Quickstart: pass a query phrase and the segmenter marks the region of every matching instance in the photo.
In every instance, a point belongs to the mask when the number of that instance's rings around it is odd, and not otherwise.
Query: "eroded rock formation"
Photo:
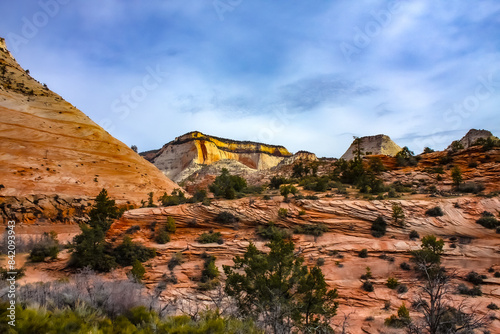
[[[478,139],[486,139],[490,137],[494,137],[495,138],[491,132],[487,130],[482,130],[472,129],[467,132],[467,134],[458,141],[462,146],[462,147],[466,149],[471,147]],[[452,145],[451,145],[445,150],[449,151],[452,150]]]
[[[285,158],[292,155],[287,149],[281,146],[268,145],[254,142],[236,141],[206,135],[199,132],[191,132],[179,137],[163,146],[152,158],[148,154],[150,160],[171,179],[178,182],[185,179],[202,168],[205,165],[210,165],[214,163],[225,159],[238,161],[247,167],[257,170],[268,169],[275,166]]]
[[[164,191],[169,192],[178,186],[170,180],[153,165],[145,160],[123,143],[113,137],[79,110],[30,76],[28,71],[23,70],[7,50],[2,39],[0,46],[0,204],[12,205],[17,199],[22,202],[34,196],[45,196],[49,198],[60,196],[86,200],[97,195],[102,188],[106,188],[111,197],[122,203],[128,202],[137,203],[147,198],[147,193],[152,192],[160,194]],[[33,213],[35,217],[42,211],[42,219],[44,209],[33,205]],[[50,205],[46,214],[52,217]],[[5,219],[5,209],[1,215]]]
[[[349,160],[353,159],[356,155],[356,151],[359,149],[361,151],[361,155],[380,155],[395,156],[402,148],[392,141],[390,137],[386,135],[379,134],[374,136],[367,136],[355,139],[346,152],[342,155],[341,159]]]

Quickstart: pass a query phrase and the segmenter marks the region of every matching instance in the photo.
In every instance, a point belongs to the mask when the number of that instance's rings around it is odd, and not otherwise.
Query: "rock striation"
[[[178,186],[170,180],[153,165],[142,158],[126,145],[113,137],[87,116],[48,88],[31,77],[16,61],[8,51],[2,38],[0,45],[0,204],[5,203],[25,202],[34,196],[49,196],[54,204],[54,196],[69,196],[73,199],[95,197],[102,188],[106,188],[110,196],[120,202],[138,203],[147,198],[148,192],[161,193],[165,191],[169,192]],[[33,215],[43,214],[44,208],[33,204]]]
[[[497,234],[475,223],[483,211],[496,212],[500,204],[499,198],[466,197],[449,199],[437,199],[433,198],[367,201],[347,199],[337,196],[333,198],[324,197],[318,200],[298,200],[285,203],[280,200],[251,200],[247,198],[231,201],[213,201],[211,205],[191,204],[162,208],[146,208],[129,211],[113,224],[108,234],[108,238],[120,240],[133,225],[139,228],[131,236],[137,241],[156,248],[158,256],[147,263],[147,273],[143,282],[152,289],[165,279],[170,258],[178,253],[182,253],[183,263],[173,269],[170,275],[176,278],[165,291],[162,296],[173,303],[179,301],[211,307],[213,302],[207,295],[215,298],[217,291],[207,292],[197,289],[203,266],[203,257],[208,254],[216,257],[216,265],[222,273],[222,265],[231,265],[235,255],[242,255],[250,242],[254,243],[258,249],[265,251],[267,242],[256,234],[257,229],[273,220],[277,226],[292,230],[297,227],[322,223],[328,230],[321,236],[292,234],[296,252],[305,258],[305,263],[310,266],[316,265],[319,258],[323,259],[322,271],[328,284],[339,291],[340,312],[353,311],[349,321],[353,333],[382,333],[384,319],[390,316],[402,302],[411,303],[419,289],[414,272],[401,270],[399,266],[401,262],[409,262],[410,252],[420,247],[421,240],[412,240],[407,236],[412,229],[422,235],[434,234],[446,240],[442,265],[457,271],[457,277],[463,277],[471,270],[486,274],[489,267],[499,268],[497,251],[500,239]],[[482,286],[483,296],[474,298],[475,305],[481,303],[481,315],[487,312],[486,306],[493,300],[498,304],[500,279],[489,276],[488,283]],[[177,230],[171,237],[171,241],[163,246],[152,242],[156,230],[165,224],[169,216],[176,220]],[[374,238],[370,232],[372,222],[379,216],[385,217],[388,223],[387,234],[380,238]],[[391,222],[392,207],[395,202],[402,207],[407,217],[404,228]],[[196,240],[201,234],[209,231],[220,232],[224,243],[201,244]],[[369,293],[362,290],[360,276],[365,273],[367,266],[371,267],[375,291]],[[409,285],[409,292],[400,293],[386,287],[387,277],[396,277],[401,284]],[[221,212],[229,212],[239,218],[239,223],[221,224],[214,221],[214,217]],[[436,206],[440,206],[445,214],[441,217],[427,217],[425,211]],[[360,258],[357,253],[362,249],[368,249],[368,258]],[[286,218],[278,216],[278,209],[286,209],[288,213]],[[389,310],[381,310],[387,301],[396,306]],[[367,322],[366,317],[374,318]]]
[[[355,154],[358,149],[358,145],[357,140],[359,140],[359,148],[363,155],[380,155],[395,156],[401,149],[389,136],[381,134],[373,136],[367,136],[355,139],[346,152],[342,155],[341,159],[349,160],[353,159],[357,155]]]
[[[175,181],[180,182],[199,170],[205,165],[209,165],[225,159],[237,161],[249,168],[257,170],[268,169],[277,165],[285,158],[293,155],[284,146],[278,146],[246,141],[237,141],[206,135],[200,132],[194,131],[181,136],[163,146],[152,158],[151,153],[142,155],[147,158],[170,178]]]

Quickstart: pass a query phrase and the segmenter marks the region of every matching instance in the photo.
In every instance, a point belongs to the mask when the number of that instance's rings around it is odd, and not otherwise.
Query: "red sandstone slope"
[[[0,196],[5,197],[13,196],[18,198],[31,195],[56,195],[76,197],[96,196],[102,188],[106,188],[112,198],[122,201],[139,202],[147,197],[147,193],[152,191],[158,195],[164,191],[169,192],[177,186],[154,166],[145,160],[123,143],[113,137],[83,113],[31,77],[28,72],[24,71],[6,49],[2,38],[0,40],[0,184]]]

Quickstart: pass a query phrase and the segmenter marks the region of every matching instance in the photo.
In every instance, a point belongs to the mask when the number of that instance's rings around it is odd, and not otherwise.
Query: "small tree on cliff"
[[[107,190],[103,188],[95,200],[95,203],[89,213],[89,225],[92,227],[98,227],[107,232],[111,224],[112,220],[118,218],[119,212],[114,200],[111,200],[108,196]]]
[[[336,290],[328,290],[322,271],[317,266],[310,269],[303,264],[304,259],[295,255],[293,242],[278,238],[269,242],[270,253],[260,252],[252,242],[249,246],[243,257],[236,256],[233,260],[234,267],[224,266],[224,271],[227,276],[225,290],[227,294],[235,299],[242,318],[251,318],[261,323],[264,328],[274,333],[289,333],[295,328],[307,333],[312,332],[330,333],[331,329],[328,322],[335,314],[338,306],[336,302],[337,294]]]
[[[392,217],[394,221],[394,223],[400,226],[402,226],[404,225],[405,215],[402,206],[398,203],[394,203],[392,206]]]
[[[74,237],[73,242],[73,252],[71,257],[70,264],[78,268],[89,267],[95,270],[103,272],[109,271],[117,265],[112,254],[112,246],[105,241],[105,235],[113,220],[119,216],[119,212],[114,200],[110,199],[106,190],[103,188],[97,197],[94,205],[90,211],[88,224],[81,224],[82,233]]]
[[[453,181],[454,186],[458,188],[462,182],[463,180],[462,173],[459,167],[458,166],[454,166],[451,172],[451,176]]]

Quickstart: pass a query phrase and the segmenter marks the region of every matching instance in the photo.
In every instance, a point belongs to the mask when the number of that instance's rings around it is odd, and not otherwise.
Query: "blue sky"
[[[340,157],[355,136],[387,134],[401,146],[408,146],[418,154],[426,146],[441,150],[472,128],[490,129],[495,135],[500,135],[500,1],[460,1],[392,1],[344,0],[332,1],[194,0],[190,1],[86,0],[24,0],[0,2],[0,36],[6,38],[10,50],[23,67],[126,144],[136,144],[141,151],[158,148],[175,137],[194,130],[222,137],[285,145],[290,151],[309,150],[320,156]]]

